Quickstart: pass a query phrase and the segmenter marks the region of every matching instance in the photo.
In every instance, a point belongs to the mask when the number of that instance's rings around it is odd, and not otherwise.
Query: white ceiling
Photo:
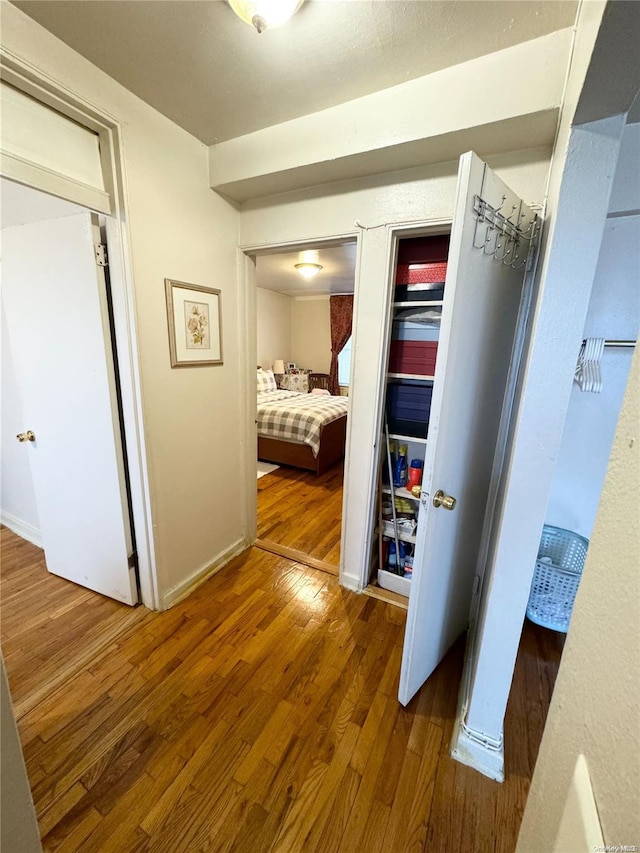
[[[18,0],[14,4],[147,102],[208,145],[311,113],[574,24],[576,0],[379,0],[308,0],[288,24],[260,35],[237,17],[223,0]]]
[[[4,178],[0,178],[1,214],[1,229],[14,226],[51,219],[61,218],[83,212],[84,209],[72,203],[19,184]]]
[[[354,242],[334,247],[264,255],[258,256],[256,260],[256,283],[259,287],[295,297],[352,293],[354,289],[356,256],[357,246]],[[313,280],[306,281],[295,268],[295,264],[306,261],[320,264],[322,269]]]

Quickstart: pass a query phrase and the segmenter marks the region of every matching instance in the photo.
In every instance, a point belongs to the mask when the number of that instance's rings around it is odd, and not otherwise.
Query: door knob
[[[433,500],[433,505],[437,508],[442,507],[448,510],[453,510],[456,505],[456,499],[453,497],[445,494],[442,490],[438,490],[435,494]]]
[[[30,430],[26,432],[20,433],[16,436],[18,441],[23,442],[27,441],[34,442],[36,439],[34,432]]]

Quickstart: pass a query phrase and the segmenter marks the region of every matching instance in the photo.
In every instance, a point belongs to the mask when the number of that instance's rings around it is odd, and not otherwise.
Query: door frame
[[[142,603],[150,609],[160,608],[144,426],[132,266],[129,248],[128,213],[121,125],[96,106],[73,95],[61,85],[4,49],[0,57],[0,67],[4,80],[19,90],[99,135],[101,165],[106,192],[100,193],[66,176],[26,164],[18,176],[10,163],[2,166],[0,172],[7,178],[75,203],[105,215],[114,321],[114,333],[121,393],[122,416],[126,446],[131,499],[131,510],[134,526],[140,589]]]
[[[356,244],[356,263],[354,283],[354,320],[358,298],[361,243],[359,232],[350,232],[336,235],[265,244],[240,246],[237,255],[239,290],[239,310],[240,328],[245,331],[244,346],[240,346],[239,373],[239,386],[241,390],[241,420],[244,426],[242,431],[240,468],[244,473],[241,484],[241,499],[243,507],[243,536],[248,547],[256,542],[257,533],[256,446],[257,440],[255,374],[257,359],[257,341],[256,258],[261,255],[335,247],[347,242]],[[345,448],[341,533],[340,579],[343,584],[345,561],[345,533],[347,525],[347,503],[348,487],[351,477],[350,465],[352,440],[351,431],[351,387],[354,382],[355,363],[352,358],[350,373],[350,387]],[[356,329],[354,324],[352,331],[352,350],[356,345]]]

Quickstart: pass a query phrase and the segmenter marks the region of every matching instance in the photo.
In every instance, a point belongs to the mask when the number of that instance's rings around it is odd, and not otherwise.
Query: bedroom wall
[[[295,297],[293,301],[292,326],[292,361],[304,368],[310,368],[316,373],[329,373],[331,358],[331,346],[329,300],[329,296],[313,296]]]
[[[257,307],[257,364],[266,369],[272,368],[275,359],[281,359],[286,362],[293,360],[292,337],[292,314],[294,300],[288,295],[257,287],[256,291]]]
[[[6,317],[3,306],[1,314],[1,379],[2,395],[1,418],[1,522],[21,536],[42,547],[37,507],[28,453],[22,445],[18,443],[15,436],[26,428],[22,417],[22,402],[14,368],[12,355],[9,345]]]
[[[142,387],[142,413],[146,445],[150,500],[160,607],[169,605],[211,566],[241,547],[246,535],[242,489],[229,490],[227,485],[237,479],[238,461],[242,453],[239,348],[242,338],[239,320],[237,275],[238,211],[208,188],[208,151],[200,143],[8,3],[2,3],[2,45],[8,52],[122,125],[128,246],[136,306],[137,341]],[[223,365],[176,369],[170,368],[164,277],[222,288]]]

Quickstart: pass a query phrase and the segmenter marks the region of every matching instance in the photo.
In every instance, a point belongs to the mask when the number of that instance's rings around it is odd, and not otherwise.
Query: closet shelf
[[[427,438],[423,437],[411,436],[407,435],[390,433],[389,438],[400,442],[405,443],[427,444]]]
[[[394,525],[392,521],[383,520],[381,529],[382,535],[391,538],[396,538],[396,533],[394,533]],[[415,544],[417,535],[408,533],[400,528],[398,528],[397,535],[397,539],[404,542]]]
[[[394,488],[393,491],[396,497],[408,499],[419,503],[420,498],[415,496],[405,488],[401,487],[399,488]],[[386,494],[390,494],[393,492],[389,486],[383,485],[382,488],[382,492]]]
[[[393,306],[397,308],[411,308],[430,307],[434,307],[443,306],[443,300],[437,300],[432,301],[399,301],[393,302]]]
[[[416,374],[402,373],[387,373],[387,379],[405,379],[422,381],[429,382],[433,382],[435,378],[433,375]]]

